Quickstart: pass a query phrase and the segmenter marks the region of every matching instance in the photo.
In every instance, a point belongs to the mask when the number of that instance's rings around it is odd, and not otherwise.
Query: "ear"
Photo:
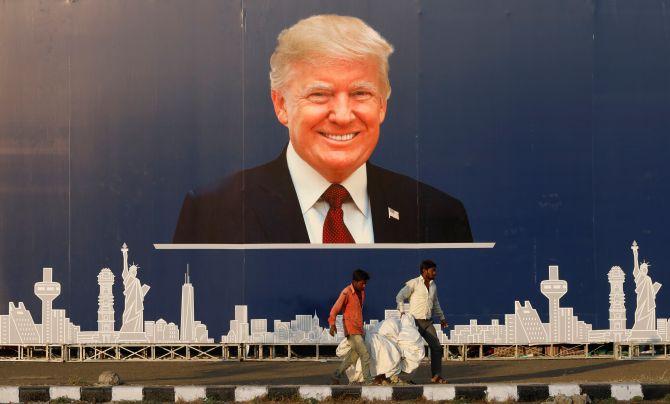
[[[381,124],[384,120],[386,115],[387,105],[387,100],[386,98],[382,96],[380,100],[379,122]]]
[[[288,114],[286,108],[286,99],[284,95],[280,91],[276,90],[271,90],[271,96],[276,116],[280,123],[281,123],[285,126],[289,125],[288,124]]]

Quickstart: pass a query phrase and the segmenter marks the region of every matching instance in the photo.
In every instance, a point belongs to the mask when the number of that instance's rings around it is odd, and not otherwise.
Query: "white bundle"
[[[418,367],[425,354],[423,340],[419,333],[412,316],[406,314],[400,319],[388,319],[381,322],[375,327],[366,333],[365,342],[371,357],[370,370],[372,377],[382,374],[389,378],[403,372],[410,373]],[[355,365],[346,370],[347,376],[351,382],[363,382],[360,358]],[[351,349],[346,338],[338,345],[336,353],[338,357],[344,357]]]
[[[419,333],[418,329],[415,324],[414,316],[406,314],[401,317],[401,330],[398,335],[397,342],[402,354],[403,360],[401,364],[401,372],[410,373],[416,369],[417,369],[421,361],[425,356],[424,338]]]

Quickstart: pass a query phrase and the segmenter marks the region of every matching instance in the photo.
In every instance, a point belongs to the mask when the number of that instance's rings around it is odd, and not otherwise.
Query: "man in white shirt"
[[[447,382],[441,375],[443,350],[431,318],[435,317],[439,318],[441,327],[445,329],[448,325],[438,299],[436,287],[434,280],[437,273],[436,264],[430,260],[424,260],[420,266],[420,277],[409,280],[396,296],[397,307],[401,314],[405,315],[404,306],[405,300],[409,300],[409,313],[414,317],[419,332],[429,345],[431,354],[431,382],[442,384]]]

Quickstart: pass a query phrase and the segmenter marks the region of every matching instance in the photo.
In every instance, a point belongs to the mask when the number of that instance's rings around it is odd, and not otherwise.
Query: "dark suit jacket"
[[[173,239],[173,243],[310,243],[297,196],[289,172],[284,151],[277,159],[264,165],[239,172],[205,189],[189,192],[185,197]],[[392,172],[368,163],[367,168],[368,195],[370,200],[375,243],[456,242],[472,242],[472,236],[465,209],[460,201],[434,188],[403,175]],[[389,207],[398,212],[400,221],[389,216]]]

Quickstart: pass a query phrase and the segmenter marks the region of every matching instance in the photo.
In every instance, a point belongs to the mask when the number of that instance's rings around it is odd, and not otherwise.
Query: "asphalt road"
[[[331,373],[337,368],[338,362],[296,362],[275,361],[269,362],[153,362],[61,363],[19,362],[0,362],[0,385],[92,385],[96,383],[99,374],[107,369],[120,375],[125,384],[148,385],[233,385],[250,384],[273,385],[298,384],[329,384]],[[569,382],[577,383],[596,382],[621,382],[670,383],[670,360],[550,359],[514,360],[445,362],[443,375],[452,384],[484,383],[546,383]],[[429,374],[429,364],[425,361],[410,379],[417,383],[427,383]]]

